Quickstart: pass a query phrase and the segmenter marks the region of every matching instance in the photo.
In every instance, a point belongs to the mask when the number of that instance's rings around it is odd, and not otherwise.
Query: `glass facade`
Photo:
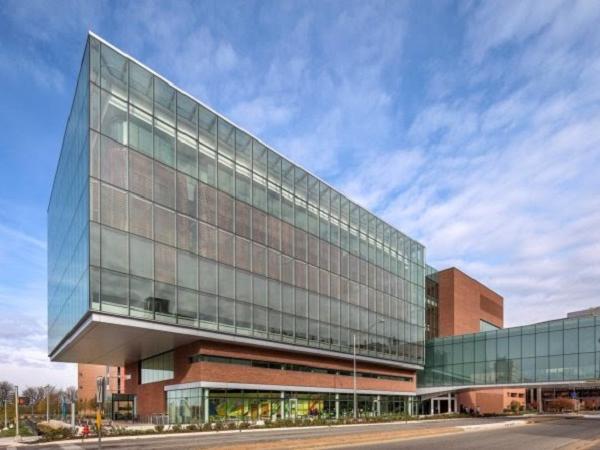
[[[268,391],[218,390],[196,388],[167,391],[167,409],[170,423],[202,423],[206,418],[211,422],[222,420],[274,420],[282,418],[296,418],[319,417],[333,418],[338,417],[352,417],[353,399],[352,394],[315,393]],[[357,395],[359,416],[398,415],[407,413],[408,397],[398,396]],[[207,415],[204,408],[208,408]]]
[[[48,347],[49,353],[69,333],[89,309],[89,222],[88,218],[89,204],[89,180],[88,176],[89,158],[89,46],[86,46],[76,86],[75,94],[65,131],[48,207],[48,268]]]
[[[425,371],[419,372],[418,387],[443,386],[515,384],[545,382],[582,381],[600,378],[600,317],[581,317],[583,318],[564,319],[524,326],[466,335],[438,338],[427,342]]]
[[[90,80],[89,185],[90,298],[92,310],[149,320],[341,352],[351,352],[355,334],[359,354],[421,365],[424,361],[425,315],[424,248],[335,190],[125,56],[90,36],[89,41]]]
[[[438,274],[437,270],[427,264],[425,267],[425,277],[426,312],[425,335],[426,340],[430,340],[439,336],[439,289]]]

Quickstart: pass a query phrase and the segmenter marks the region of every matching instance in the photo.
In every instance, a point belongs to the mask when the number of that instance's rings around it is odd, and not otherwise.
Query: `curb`
[[[460,426],[456,428],[461,429],[466,432],[473,432],[489,430],[498,429],[509,428],[521,426],[526,425],[532,423],[527,420],[514,420],[505,422],[490,424],[481,424]]]

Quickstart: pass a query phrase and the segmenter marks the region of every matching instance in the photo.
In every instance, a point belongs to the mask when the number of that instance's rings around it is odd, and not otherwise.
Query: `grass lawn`
[[[25,424],[24,422],[21,422],[19,431],[21,436],[31,436],[32,434],[30,430]],[[15,429],[13,428],[12,428],[0,431],[0,437],[14,437],[15,433]]]

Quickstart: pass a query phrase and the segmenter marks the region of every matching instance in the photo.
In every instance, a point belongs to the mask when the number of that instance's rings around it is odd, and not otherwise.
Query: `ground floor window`
[[[224,390],[193,388],[187,389],[171,390],[167,392],[167,411],[170,423],[198,423],[208,421],[231,420],[258,421],[318,417],[326,418],[353,417],[353,394],[319,393],[268,391]],[[359,416],[396,415],[405,414],[408,410],[408,397],[388,395],[357,395],[357,408]]]

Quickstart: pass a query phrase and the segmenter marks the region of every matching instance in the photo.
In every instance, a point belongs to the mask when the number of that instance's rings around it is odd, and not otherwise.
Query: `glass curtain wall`
[[[89,184],[88,180],[89,150],[89,45],[86,46],[76,86],[75,95],[67,122],[53,184],[48,209],[48,269],[48,351],[51,352],[86,313],[89,307],[89,223],[88,218]]]
[[[97,311],[337,351],[352,352],[352,335],[356,335],[360,354],[420,364],[424,358],[425,301],[424,248],[333,189],[112,48],[90,37],[91,84],[90,181],[91,307]]]
[[[426,265],[425,270],[426,279],[425,280],[426,304],[426,323],[425,336],[426,340],[430,340],[439,336],[439,286],[437,270],[430,266]]]
[[[418,387],[439,386],[514,384],[545,382],[582,381],[600,378],[600,317],[584,317],[580,318],[558,320],[531,325],[458,336],[439,338],[427,342],[425,371],[419,372]]]
[[[214,390],[204,390],[200,388],[193,388],[167,391],[167,406],[170,424],[202,423],[207,416],[210,422],[225,420],[246,421],[309,418],[313,417],[336,418],[336,400],[339,410],[338,417],[352,417],[353,399],[351,394],[334,394],[322,393],[288,392],[270,391]],[[408,397],[387,395],[358,395],[359,417],[404,414],[407,410]],[[205,417],[205,407],[208,407],[208,413]]]

